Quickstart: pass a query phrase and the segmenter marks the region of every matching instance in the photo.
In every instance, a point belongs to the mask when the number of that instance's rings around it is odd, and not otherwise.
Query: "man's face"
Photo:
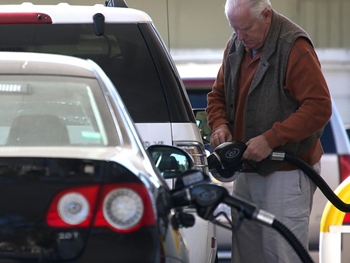
[[[272,11],[270,9],[266,9],[262,12],[260,20],[253,15],[248,7],[241,6],[233,10],[229,15],[229,22],[231,26],[235,32],[239,40],[247,47],[253,50],[257,50],[262,47],[265,41],[271,22]]]

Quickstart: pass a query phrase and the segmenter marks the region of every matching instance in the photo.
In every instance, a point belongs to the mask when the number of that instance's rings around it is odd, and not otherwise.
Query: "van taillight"
[[[122,232],[131,232],[143,226],[156,226],[156,220],[154,206],[147,188],[143,184],[129,183],[123,184],[110,184],[102,186],[97,185],[72,188],[59,192],[52,201],[46,216],[46,222],[51,227],[71,228],[72,227],[108,227],[115,231]]]
[[[340,175],[340,179],[342,183],[350,174],[350,156],[348,155],[341,155],[339,158]],[[350,224],[350,213],[346,213],[345,218],[344,216],[343,224]]]
[[[14,13],[0,12],[0,24],[52,24],[52,20],[50,16],[46,14],[42,13]]]
[[[194,163],[194,168],[201,171],[206,173],[209,174],[207,159],[204,146],[202,144],[195,142],[176,141],[175,143],[174,141],[174,146],[178,147],[184,150],[192,156]]]

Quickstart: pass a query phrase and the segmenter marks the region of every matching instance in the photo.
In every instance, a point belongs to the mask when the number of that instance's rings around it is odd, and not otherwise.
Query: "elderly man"
[[[286,225],[307,248],[308,244],[308,226],[313,197],[316,187],[302,171],[285,162],[278,162],[267,159],[272,150],[282,150],[296,155],[320,172],[320,161],[323,151],[319,138],[331,115],[331,101],[327,84],[322,73],[319,61],[310,38],[304,30],[290,20],[273,10],[269,0],[226,0],[225,13],[230,25],[234,32],[226,45],[222,63],[212,90],[208,95],[207,117],[209,126],[212,130],[211,144],[213,148],[224,142],[235,140],[244,142],[248,146],[242,158],[259,163],[259,169],[251,173],[241,173],[234,183],[234,194],[249,200],[256,204],[262,209],[274,214],[279,221]],[[255,263],[259,262],[272,263],[295,263],[300,261],[297,255],[286,241],[271,228],[249,221],[244,221],[240,228],[233,233],[232,263]],[[240,220],[235,210],[231,212],[234,221]]]

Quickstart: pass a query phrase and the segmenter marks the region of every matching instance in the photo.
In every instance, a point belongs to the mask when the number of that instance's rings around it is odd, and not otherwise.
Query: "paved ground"
[[[342,252],[341,253],[341,262],[329,262],[332,263],[349,263],[350,261],[350,233],[343,233],[341,239]],[[319,255],[318,251],[311,251],[310,254],[314,262],[315,263],[319,263]],[[219,230],[218,233],[218,238],[223,238],[225,237],[227,239],[227,232],[225,235],[225,231],[227,230]],[[231,263],[230,259],[219,259],[219,263]],[[230,240],[225,240],[226,243],[229,242],[229,241]]]
[[[314,252],[310,252],[310,255],[314,262],[315,263],[319,263],[319,256],[318,252],[312,251]],[[345,253],[345,250],[344,253],[342,255],[342,263],[348,263],[350,260],[349,253]],[[229,259],[219,259],[218,263],[231,263],[231,260]],[[334,263],[336,263],[335,261]]]
[[[342,246],[341,258],[341,262],[330,262],[333,263],[349,263],[350,261],[350,233],[344,233],[341,238]],[[218,232],[218,239],[222,239],[225,238],[224,243],[226,244],[231,241],[229,241],[230,237],[225,231],[228,231],[219,227]],[[318,251],[311,251],[310,254],[314,262],[315,263],[319,263],[319,255]],[[231,263],[229,259],[219,259],[219,263]]]
[[[311,256],[314,262],[315,263],[319,263],[319,253],[317,252],[310,252],[310,256]]]
[[[312,258],[314,261],[314,263],[319,263],[318,252],[311,252],[310,254]],[[218,263],[231,263],[231,260],[229,259],[219,259]]]

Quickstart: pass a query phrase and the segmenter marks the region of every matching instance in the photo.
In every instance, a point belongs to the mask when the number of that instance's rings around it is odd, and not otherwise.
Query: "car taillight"
[[[62,220],[63,221],[69,225],[78,225],[86,221],[89,215],[90,209],[91,211],[90,206],[86,198],[82,194],[78,193],[68,193],[61,197],[58,203],[58,211],[59,215]]]
[[[340,179],[342,183],[350,174],[350,156],[348,155],[341,155],[339,158]],[[350,213],[346,213],[345,218],[344,216],[343,224],[350,224]]]
[[[126,188],[120,188],[114,190],[107,194],[104,200],[103,207],[103,216],[109,224],[111,226],[116,229],[124,230],[132,228],[138,224],[141,220],[144,213],[144,206],[141,197],[133,190]]]
[[[91,226],[98,227],[108,227],[119,232],[131,232],[143,226],[156,226],[156,219],[153,202],[146,187],[141,184],[131,183],[123,184],[110,184],[102,186],[89,186],[65,190],[56,195],[49,208],[46,218],[47,224],[52,227],[87,227]],[[97,203],[98,197],[100,201]]]
[[[103,187],[101,202],[99,204],[94,225],[100,227],[105,226],[109,227],[118,232],[131,232],[143,226],[156,226],[156,219],[154,206],[147,188],[143,184],[125,183],[125,184],[109,185]]]
[[[340,175],[340,179],[342,183],[350,174],[350,156],[348,155],[341,155],[339,158]]]
[[[209,174],[207,159],[204,147],[202,144],[193,142],[175,142],[174,145],[184,150],[189,153],[192,157],[194,162],[194,168],[202,171],[208,174]]]
[[[99,190],[99,186],[87,186],[85,187],[73,188],[62,191],[57,194],[54,198],[49,207],[46,217],[46,221],[49,226],[54,227],[90,227],[92,220],[92,212],[95,206]]]
[[[0,24],[52,24],[52,20],[50,16],[46,14],[42,13],[14,13],[0,12]]]

